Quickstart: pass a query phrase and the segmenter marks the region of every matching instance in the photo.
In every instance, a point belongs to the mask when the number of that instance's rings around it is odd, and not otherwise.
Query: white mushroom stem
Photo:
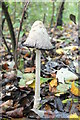
[[[34,104],[34,109],[37,109],[39,105],[41,99],[40,96],[40,69],[41,65],[40,62],[41,64],[40,58],[41,60],[41,51],[40,50],[36,50],[36,76],[35,87],[35,91]]]

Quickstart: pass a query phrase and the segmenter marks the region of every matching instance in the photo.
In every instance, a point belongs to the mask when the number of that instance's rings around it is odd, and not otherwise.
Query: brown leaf
[[[57,90],[55,86],[53,87],[52,88],[49,84],[49,91],[53,93],[56,93]]]
[[[7,101],[1,104],[0,107],[5,113],[6,109],[11,108],[13,104],[13,100],[7,100]]]
[[[79,105],[78,103],[77,108],[80,113],[80,104]]]
[[[31,56],[30,55],[30,53],[26,53],[24,56],[24,58]]]
[[[23,117],[23,112],[24,108],[22,107],[20,108],[18,108],[14,110],[6,112],[7,115],[14,118],[19,118]]]
[[[46,118],[52,118],[50,119],[55,118],[55,113],[54,113],[51,111],[48,111],[44,112],[45,119]]]
[[[34,71],[35,69],[35,67],[27,67],[24,71],[25,73],[29,73]]]
[[[7,63],[6,63],[2,65],[2,69],[7,70],[9,70],[8,65]]]
[[[57,80],[58,79],[54,78],[53,79],[49,84],[49,91],[55,93],[57,89],[56,90],[57,84]]]
[[[53,77],[56,77],[56,74],[55,73],[51,73],[52,78]]]
[[[7,101],[1,104],[0,107],[7,106],[5,105],[9,106],[12,106],[13,104],[13,100],[7,100]]]
[[[50,105],[46,104],[45,105],[44,109],[47,111],[50,111],[51,109]]]

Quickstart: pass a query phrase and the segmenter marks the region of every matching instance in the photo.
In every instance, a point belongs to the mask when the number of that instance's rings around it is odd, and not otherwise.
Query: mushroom
[[[23,45],[25,45],[27,47],[36,48],[36,77],[35,86],[35,90],[34,105],[33,109],[34,107],[34,109],[38,109],[39,104],[41,99],[40,96],[40,70],[41,62],[40,64],[41,54],[41,50],[49,50],[53,49],[53,47],[49,39],[49,36],[46,29],[41,21],[35,21],[34,24],[33,24],[28,37],[26,41],[25,41]]]

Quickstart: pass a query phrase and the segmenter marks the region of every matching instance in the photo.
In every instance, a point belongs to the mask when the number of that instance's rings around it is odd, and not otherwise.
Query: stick
[[[20,23],[19,31],[18,32],[18,36],[16,42],[16,49],[18,47],[18,43],[20,34],[21,28],[22,30],[22,25],[25,14],[25,12],[29,4],[29,0],[27,3],[25,3],[23,11],[22,16]]]
[[[1,30],[0,29],[0,33],[1,35],[5,45],[10,55],[12,55],[12,53],[11,53],[6,41],[4,36]]]

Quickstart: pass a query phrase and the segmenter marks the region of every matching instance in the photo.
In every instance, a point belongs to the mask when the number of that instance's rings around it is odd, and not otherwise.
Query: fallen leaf
[[[20,62],[18,67],[21,71],[24,67],[24,59],[20,59]]]
[[[7,101],[1,104],[0,107],[2,107],[6,105],[8,106],[12,106],[13,104],[13,100],[7,100]]]
[[[35,67],[27,67],[24,71],[25,73],[29,73],[34,71],[35,69]]]
[[[56,93],[57,90],[55,86],[53,87],[52,88],[49,84],[49,91],[53,93]]]
[[[56,50],[56,53],[60,55],[62,55],[68,52],[69,50],[74,51],[78,49],[78,46],[67,46],[69,47],[60,48]]]
[[[23,118],[18,119],[20,118],[15,118],[15,120],[26,120],[26,117],[21,117]],[[14,118],[11,118],[11,120],[14,120]]]
[[[68,102],[68,101],[72,101],[72,98],[68,98],[70,99],[66,99],[61,102],[64,103],[64,104]],[[74,103],[78,103],[78,99],[73,99]]]
[[[43,83],[47,82],[49,80],[53,78],[46,78],[40,77],[40,85]],[[30,85],[29,83],[29,87],[33,88],[34,90],[35,88],[35,79]]]
[[[30,55],[30,53],[26,53],[24,56],[24,58],[31,56]]]
[[[13,105],[13,100],[7,100],[7,101],[1,104],[0,107],[3,111],[6,111],[6,109],[11,108]]]
[[[77,114],[75,112],[73,115],[72,113],[69,117],[70,119],[74,118],[72,119],[78,119],[79,118]]]
[[[49,83],[51,87],[57,86],[57,79],[55,78]]]
[[[55,117],[55,113],[51,111],[48,111],[44,112],[44,117],[50,119],[54,119]]]
[[[53,79],[49,84],[49,91],[53,93],[55,93],[56,92],[57,80],[58,79],[54,78]]]
[[[35,81],[32,81],[34,82],[30,84],[29,87],[33,88],[34,90],[35,88]]]
[[[52,78],[53,77],[56,77],[56,74],[55,73],[51,73]]]
[[[46,78],[40,77],[40,84],[47,82],[47,81],[53,79],[51,78]]]
[[[7,70],[9,70],[8,64],[6,63],[2,65],[2,69]]]
[[[6,112],[7,115],[13,118],[19,118],[23,117],[23,112],[24,108],[22,107],[20,108],[18,108],[14,110]]]
[[[78,103],[77,108],[80,113],[80,104],[79,105]]]
[[[61,55],[65,54],[64,53],[63,49],[59,48],[61,49],[57,49],[56,52],[57,54]]]
[[[64,95],[64,92],[58,92],[60,93],[56,93],[55,96],[60,97],[58,96]]]
[[[35,76],[35,74],[33,73],[26,73],[28,74],[23,74],[22,77],[19,82],[19,86],[21,87],[25,87],[25,86],[30,84],[33,83]],[[18,75],[19,75],[19,74],[18,73]]]
[[[58,118],[61,120],[68,119],[69,117],[68,118],[69,114],[65,112],[61,112],[57,110],[55,110],[55,112],[54,110],[55,116],[58,120]],[[60,118],[61,118],[62,119],[60,119]]]
[[[71,80],[69,81],[73,80],[71,81],[76,80],[78,79],[78,76],[70,71],[69,72],[68,68],[61,68],[58,72],[57,70],[56,78],[58,78],[59,82],[64,83],[64,81],[68,81]]]
[[[74,51],[78,49],[78,46],[67,46],[69,47],[65,47],[64,50],[70,50]]]
[[[60,92],[64,92],[64,93],[68,91],[71,86],[72,85],[66,84],[60,84],[57,86],[57,90]]]
[[[46,104],[45,105],[44,110],[48,111],[52,110],[51,109],[50,105]]]
[[[77,86],[76,88],[74,81],[73,81],[71,86],[71,90],[70,90],[72,94],[77,95],[75,96],[80,96],[80,88],[79,90]]]
[[[9,66],[10,69],[13,69],[15,64],[15,62],[13,61],[9,61],[11,62],[7,62]]]

